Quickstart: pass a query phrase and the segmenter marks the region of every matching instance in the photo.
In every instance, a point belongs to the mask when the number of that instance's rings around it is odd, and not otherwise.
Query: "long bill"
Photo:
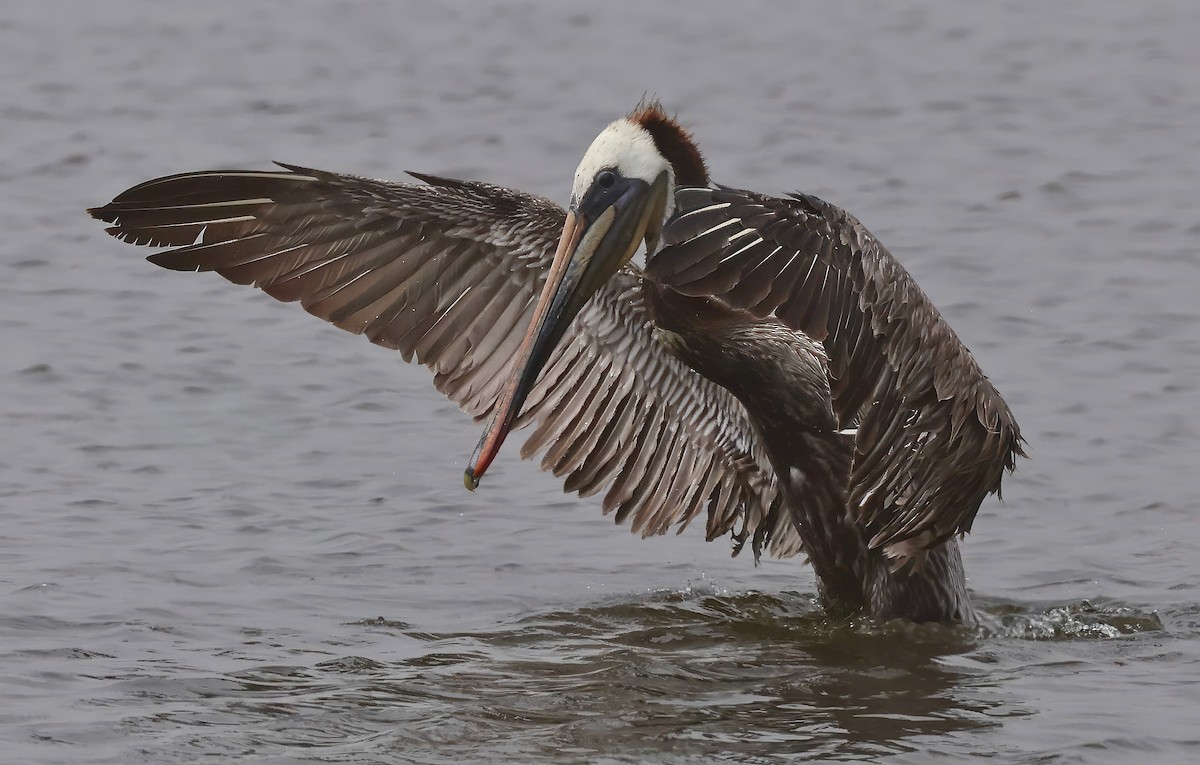
[[[590,297],[630,259],[644,239],[652,249],[661,229],[668,184],[667,174],[663,172],[652,185],[640,180],[619,178],[606,186],[595,184],[569,212],[544,286],[535,307],[531,323],[518,351],[510,377],[464,475],[464,485],[473,491],[499,451],[539,375],[575,317]]]

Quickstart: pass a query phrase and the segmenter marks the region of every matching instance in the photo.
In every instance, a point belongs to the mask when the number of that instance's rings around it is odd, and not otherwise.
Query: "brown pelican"
[[[146,181],[91,212],[127,243],[173,248],[150,255],[149,261],[173,270],[213,270],[235,283],[248,284],[432,368],[436,387],[476,419],[490,418],[465,479],[475,489],[511,429],[533,425],[520,455],[544,454],[541,464],[583,497],[605,490],[603,508],[645,536],[684,526],[704,511],[709,539],[732,532],[736,552],[746,542],[780,557],[804,552],[815,569],[822,603],[835,612],[924,621],[973,620],[957,541],[1022,451],[1018,425],[976,361],[905,270],[853,216],[809,194],[773,197],[713,184],[690,134],[656,104],[644,104],[600,132],[575,173],[569,208],[507,188],[413,173],[422,184],[399,184],[281,164],[282,171],[196,171]],[[630,262],[644,243],[645,269]]]

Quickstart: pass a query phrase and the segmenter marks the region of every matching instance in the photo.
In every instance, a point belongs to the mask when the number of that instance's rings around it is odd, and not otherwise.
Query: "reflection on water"
[[[490,630],[441,634],[414,632],[409,624],[373,617],[345,625],[349,630],[421,645],[415,655],[394,662],[351,655],[285,665],[263,665],[215,678],[123,680],[108,690],[153,706],[144,718],[126,723],[134,730],[173,727],[189,732],[182,752],[248,754],[260,749],[304,751],[308,760],[338,762],[347,754],[385,753],[389,761],[431,763],[469,761],[486,751],[491,762],[691,762],[725,758],[741,762],[870,758],[877,754],[928,751],[942,735],[997,727],[1004,719],[1034,714],[998,688],[1006,653],[1025,638],[1042,639],[1052,623],[1060,640],[1130,636],[1162,629],[1157,617],[1125,607],[1098,608],[1085,603],[1030,611],[1011,605],[989,607],[990,625],[977,629],[908,624],[830,623],[807,597],[797,594],[724,594],[690,591],[531,615]]]

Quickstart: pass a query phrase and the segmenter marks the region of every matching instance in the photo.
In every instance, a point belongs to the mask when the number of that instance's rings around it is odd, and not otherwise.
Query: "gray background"
[[[502,5],[328,2],[171,4],[124,0],[100,3],[7,3],[0,14],[0,736],[4,762],[491,762],[773,762],[825,758],[877,761],[1194,762],[1200,754],[1200,613],[1196,509],[1200,440],[1200,211],[1200,11],[1193,2],[760,4],[530,3]],[[563,200],[583,148],[646,93],[657,95],[693,129],[719,182],[771,192],[806,189],[854,211],[905,263],[969,345],[1020,418],[1032,456],[984,508],[964,550],[972,587],[990,622],[980,634],[937,627],[837,628],[814,610],[812,573],[795,560],[753,565],[695,533],[641,542],[506,450],[479,493],[464,493],[460,476],[479,429],[431,390],[426,371],[244,287],[153,268],[81,212],[141,180],[182,170],[288,162],[395,179],[407,169],[500,182]]]

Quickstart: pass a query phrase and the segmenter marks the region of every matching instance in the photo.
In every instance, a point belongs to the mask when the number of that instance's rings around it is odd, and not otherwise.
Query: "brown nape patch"
[[[629,120],[644,127],[651,135],[658,150],[673,167],[677,186],[708,186],[708,173],[704,161],[689,132],[685,129],[673,118],[667,115],[658,101],[640,104],[628,117]]]

